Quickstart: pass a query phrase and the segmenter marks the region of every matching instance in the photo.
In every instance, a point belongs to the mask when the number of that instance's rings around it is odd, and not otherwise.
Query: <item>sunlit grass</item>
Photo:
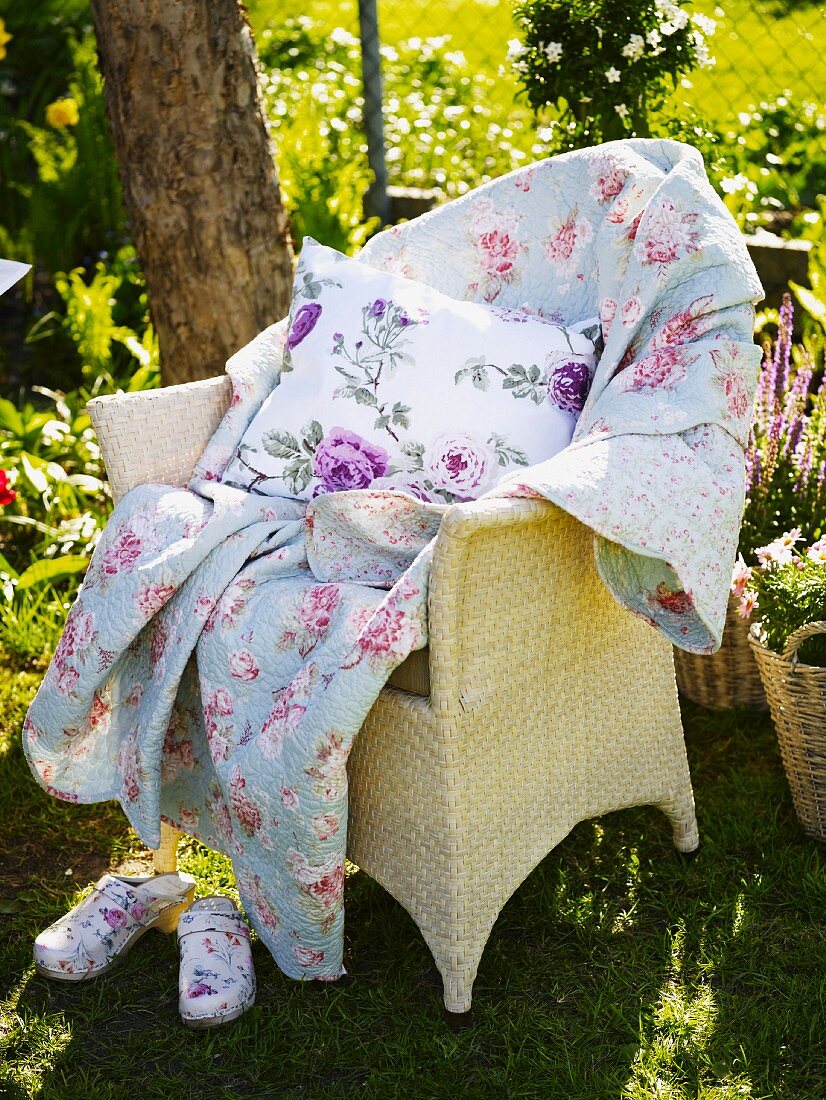
[[[687,711],[686,730],[703,842],[699,859],[686,863],[674,855],[666,820],[654,809],[629,810],[579,825],[513,896],[493,930],[475,985],[473,1024],[454,1036],[441,1021],[441,985],[431,957],[408,915],[362,872],[347,881],[346,978],[330,985],[294,983],[282,976],[260,942],[253,946],[260,989],[256,1006],[237,1024],[211,1034],[186,1031],[176,1015],[177,948],[173,938],[150,932],[108,977],[79,987],[59,985],[32,973],[31,942],[37,931],[73,904],[106,866],[134,859],[141,849],[115,806],[70,806],[51,799],[36,786],[22,759],[18,730],[38,676],[5,663],[0,682],[0,896],[0,1094],[23,1098],[124,1098],[129,1080],[147,1097],[399,1098],[589,1100],[764,1100],[812,1100],[822,1094],[820,1043],[824,1031],[826,878],[820,846],[805,838],[796,822],[771,727],[759,716]],[[235,891],[230,861],[186,841],[180,865],[197,877],[199,894]]]

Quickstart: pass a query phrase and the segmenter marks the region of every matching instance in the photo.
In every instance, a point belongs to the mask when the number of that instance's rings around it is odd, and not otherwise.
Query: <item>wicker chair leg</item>
[[[154,872],[158,874],[175,872],[177,868],[177,846],[182,833],[162,821],[161,826],[161,834],[160,847],[154,851]]]
[[[670,821],[673,829],[673,840],[675,847],[680,854],[687,854],[695,852],[699,847],[700,843],[693,796],[690,785],[687,789],[677,793],[671,798],[657,804]]]

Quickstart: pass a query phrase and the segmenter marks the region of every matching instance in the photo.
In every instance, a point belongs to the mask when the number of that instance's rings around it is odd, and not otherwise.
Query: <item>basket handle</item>
[[[789,635],[784,646],[783,656],[785,660],[790,660],[793,672],[798,664],[798,656],[797,652],[801,644],[810,636],[826,633],[826,621],[815,621],[806,624]]]

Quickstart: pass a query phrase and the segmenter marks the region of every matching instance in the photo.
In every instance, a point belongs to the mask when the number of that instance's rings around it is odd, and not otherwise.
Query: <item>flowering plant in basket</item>
[[[746,505],[741,529],[739,551],[746,563],[752,565],[761,560],[756,549],[773,542],[781,532],[795,530],[805,543],[811,544],[826,533],[826,376],[819,380],[812,355],[805,346],[792,344],[794,309],[789,295],[784,295],[779,317],[777,340],[766,344],[755,398],[754,421],[746,452]]]
[[[781,653],[790,634],[810,622],[826,621],[826,536],[805,548],[801,546],[802,536],[799,528],[794,528],[757,550],[758,566],[750,567],[740,558],[734,574],[732,590],[740,599],[740,612],[746,619],[756,612],[759,619],[758,636],[763,645],[777,653]],[[826,667],[826,635],[820,634],[806,640],[800,648],[800,660],[807,664]]]

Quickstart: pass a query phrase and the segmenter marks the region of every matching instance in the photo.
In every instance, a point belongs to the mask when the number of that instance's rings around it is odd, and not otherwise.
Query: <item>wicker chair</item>
[[[619,607],[600,583],[593,563],[591,531],[551,503],[524,500],[487,500],[450,507],[438,533],[429,593],[429,648],[413,654],[393,675],[365,721],[350,758],[348,856],[403,904],[418,925],[443,977],[445,1006],[450,1013],[467,1012],[483,947],[505,902],[530,872],[578,822],[615,809],[646,804],[658,805],[670,820],[677,850],[688,853],[698,846],[694,805],[678,706],[671,646],[648,626]],[[182,485],[230,401],[230,379],[222,377],[156,391],[96,398],[89,406],[115,497],[146,481]],[[178,834],[164,825],[156,869],[173,869]]]

